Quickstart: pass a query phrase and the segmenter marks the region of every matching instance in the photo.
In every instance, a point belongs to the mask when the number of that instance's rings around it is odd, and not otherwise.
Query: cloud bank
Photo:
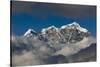
[[[78,53],[79,51],[88,47],[91,46],[92,43],[96,43],[95,38],[91,37],[85,38],[81,41],[77,43],[73,44],[63,44],[59,43],[59,44],[52,43],[52,46],[53,45],[64,45],[59,47],[61,48],[59,50],[58,47],[56,49],[55,46],[54,47],[54,48],[50,46],[51,44],[50,42],[44,42],[37,39],[29,38],[27,38],[23,36],[17,36],[13,35],[11,38],[11,43],[12,49],[11,47],[12,51],[12,65],[16,66],[25,65],[23,66],[28,65],[32,65],[47,64],[49,61],[49,64],[52,63],[49,58],[57,60],[57,63],[61,62],[59,63],[63,62],[62,59],[66,61],[66,59],[68,63],[69,62],[71,61],[67,59],[71,59],[67,57],[69,57],[70,56]],[[58,60],[59,58],[63,58],[59,60]]]

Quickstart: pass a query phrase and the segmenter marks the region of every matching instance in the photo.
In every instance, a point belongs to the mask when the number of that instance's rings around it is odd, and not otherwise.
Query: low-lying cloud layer
[[[51,43],[38,40],[39,39],[27,38],[23,36],[15,36],[13,35],[11,39],[12,53],[12,65],[16,66],[17,65],[33,65],[44,64],[48,64],[46,63],[50,64],[53,62],[49,60],[51,59],[50,58],[53,60],[57,60],[58,61],[55,63],[69,62],[71,61],[70,58],[71,60],[70,56],[71,56],[78,53],[80,50],[87,48],[90,46],[91,46],[92,43],[96,43],[95,39],[93,37],[89,37],[85,38],[81,41],[74,44],[61,44],[61,43],[55,45],[61,45],[62,45],[64,46],[60,46],[60,49],[51,47],[50,45]],[[62,59],[58,60],[57,59],[57,57]],[[54,45],[56,44],[54,43],[51,44]]]

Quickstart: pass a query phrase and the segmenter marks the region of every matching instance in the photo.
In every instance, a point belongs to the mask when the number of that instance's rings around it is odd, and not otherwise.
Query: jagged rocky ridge
[[[90,36],[90,34],[87,29],[80,27],[80,25],[78,23],[74,22],[72,24],[68,24],[68,25],[61,26],[61,28],[58,28],[54,26],[51,26],[47,28],[42,29],[41,33],[38,33],[32,29],[28,29],[28,31],[23,35],[26,37],[31,38],[29,37],[38,38],[39,40],[46,41],[53,41],[57,43],[57,42],[60,43],[75,43],[82,40],[85,36],[86,37]]]

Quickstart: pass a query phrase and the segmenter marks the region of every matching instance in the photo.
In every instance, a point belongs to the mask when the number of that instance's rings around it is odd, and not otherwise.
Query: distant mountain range
[[[62,28],[58,28],[54,26],[51,26],[47,28],[43,28],[41,32],[42,33],[38,33],[32,29],[28,29],[28,30],[24,35],[24,36],[29,38],[30,37],[38,38],[38,39],[46,41],[51,41],[65,43],[74,43],[80,41],[84,38],[90,36],[90,31],[89,33],[87,29],[81,27],[78,23],[74,22],[73,23],[62,26],[60,27]]]
[[[28,65],[47,64],[62,63],[79,62],[96,61],[96,38],[92,36],[90,32],[86,29],[80,26],[78,23],[74,22],[73,23],[61,26],[60,28],[54,27],[56,26],[52,26],[45,28],[44,28],[39,32],[41,33],[37,33],[34,29],[28,29],[25,34],[21,36],[14,35],[13,34],[11,38],[12,54],[12,59],[13,63],[12,64],[16,66],[17,65]],[[31,55],[28,54],[31,53]]]

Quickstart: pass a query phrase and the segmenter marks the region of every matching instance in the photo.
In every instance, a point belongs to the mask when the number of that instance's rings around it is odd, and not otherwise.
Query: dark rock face
[[[75,54],[68,57],[67,57],[63,55],[59,55],[51,56],[47,59],[46,60],[47,64],[51,64],[62,63],[68,63],[72,62],[70,63],[79,62],[87,62],[92,61],[90,62],[95,61],[96,61],[96,43],[93,43],[91,46],[85,49],[80,50],[79,52]]]
[[[86,61],[84,62],[92,61],[96,61],[96,43],[92,43],[94,44],[91,44],[91,46],[85,49],[80,50],[78,53],[71,56],[71,60],[72,59],[74,60],[71,62],[82,62]]]
[[[66,57],[62,55],[56,55],[54,56],[50,56],[47,60],[46,58],[46,63],[49,64],[54,64],[59,63],[63,63],[63,59],[64,61],[66,59],[67,61]]]

